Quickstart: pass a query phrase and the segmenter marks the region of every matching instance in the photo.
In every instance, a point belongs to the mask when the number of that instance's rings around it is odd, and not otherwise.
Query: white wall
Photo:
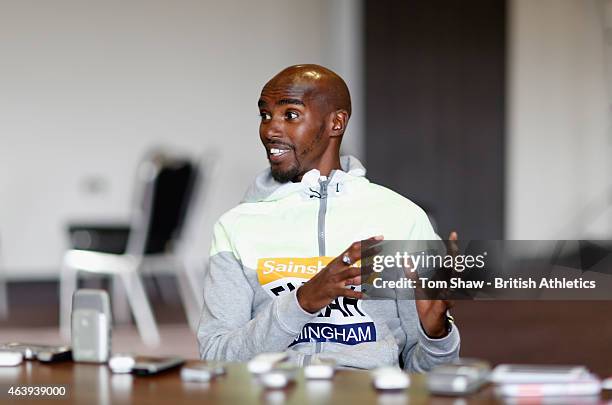
[[[610,117],[610,97],[612,93],[610,67],[610,44],[604,41],[604,7],[609,7],[610,1],[590,0],[514,0],[510,2],[509,67],[508,139],[507,174],[507,239],[537,239],[612,238],[612,136]]]
[[[133,173],[139,157],[151,146],[161,144],[197,154],[213,148],[222,153],[218,175],[210,191],[204,213],[199,216],[196,254],[206,255],[213,221],[223,212],[237,203],[251,180],[267,163],[258,138],[258,119],[256,103],[262,85],[281,68],[296,63],[321,63],[337,70],[350,83],[357,108],[345,140],[347,152],[362,153],[361,112],[361,88],[355,18],[359,17],[360,1],[320,0],[129,1],[84,2],[79,0],[33,1],[0,1],[0,210],[0,263],[13,278],[56,276],[65,241],[64,227],[67,221],[81,219],[123,220],[128,217]],[[334,52],[343,43],[348,51]]]
[[[64,224],[71,219],[127,219],[133,173],[138,159],[151,145],[162,144],[197,154],[215,147],[221,154],[220,167],[203,212],[197,219],[195,254],[205,256],[210,239],[210,227],[217,216],[237,202],[255,173],[267,166],[257,136],[258,117],[255,103],[262,85],[281,68],[294,63],[313,62],[331,66],[348,80],[355,108],[343,150],[363,157],[363,107],[360,2],[356,0],[273,0],[84,2],[78,0],[0,1],[0,253],[0,267],[5,267],[11,277],[55,276],[65,241]],[[512,239],[602,237],[612,237],[612,209],[606,210],[612,189],[612,137],[610,129],[611,49],[604,37],[605,6],[610,10],[609,0],[510,0],[507,201],[507,237]]]

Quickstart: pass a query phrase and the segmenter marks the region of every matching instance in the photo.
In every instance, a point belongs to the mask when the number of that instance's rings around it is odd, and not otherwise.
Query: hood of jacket
[[[303,175],[301,182],[293,182],[281,183],[275,180],[272,176],[270,168],[267,168],[256,177],[254,182],[249,187],[242,200],[243,203],[247,203],[278,200],[296,192],[299,192],[305,189],[318,186],[320,175],[319,170],[313,169]],[[333,170],[330,176],[330,184],[338,183],[343,184],[359,178],[365,178],[366,170],[360,161],[352,155],[340,156],[340,161],[342,170]]]

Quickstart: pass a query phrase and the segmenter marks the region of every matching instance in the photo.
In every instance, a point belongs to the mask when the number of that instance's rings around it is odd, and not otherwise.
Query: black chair
[[[190,324],[193,328],[199,314],[195,292],[190,286],[186,268],[176,252],[193,195],[199,180],[199,168],[189,160],[157,151],[147,155],[139,166],[136,181],[135,205],[130,224],[71,224],[68,228],[72,247],[64,254],[60,282],[60,328],[64,337],[68,339],[70,332],[71,298],[77,286],[79,272],[113,275],[114,285],[122,285],[124,289],[141,337],[146,344],[154,346],[160,342],[158,329],[140,275],[143,269],[163,263],[177,270],[180,291]],[[117,294],[113,294],[113,300],[119,300]]]

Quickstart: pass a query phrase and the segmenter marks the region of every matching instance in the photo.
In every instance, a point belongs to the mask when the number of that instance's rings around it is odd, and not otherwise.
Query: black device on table
[[[132,373],[138,375],[151,375],[156,374],[173,369],[180,366],[185,363],[185,359],[178,357],[151,357],[137,356],[135,359],[135,363],[132,368]]]
[[[25,360],[38,360],[46,363],[72,360],[72,351],[70,346],[59,346],[35,344],[14,342],[4,344],[0,344],[0,349],[3,349],[21,352]]]

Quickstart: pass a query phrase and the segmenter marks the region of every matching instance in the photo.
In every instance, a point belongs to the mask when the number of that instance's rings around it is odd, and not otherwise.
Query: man
[[[259,353],[288,351],[294,362],[306,365],[314,354],[335,359],[340,366],[367,368],[399,364],[412,371],[424,371],[458,356],[460,339],[457,328],[448,321],[446,301],[361,300],[362,294],[355,285],[359,283],[359,269],[350,266],[361,258],[360,240],[406,239],[439,240],[422,209],[405,198],[383,187],[370,183],[365,177],[365,168],[353,157],[339,157],[340,146],[351,112],[350,92],[343,80],[332,71],[317,65],[296,65],[283,70],[264,86],[258,103],[261,119],[259,133],[271,167],[257,177],[241,204],[224,214],[215,226],[209,267],[205,275],[204,304],[198,335],[201,358],[231,361],[247,361]]]

